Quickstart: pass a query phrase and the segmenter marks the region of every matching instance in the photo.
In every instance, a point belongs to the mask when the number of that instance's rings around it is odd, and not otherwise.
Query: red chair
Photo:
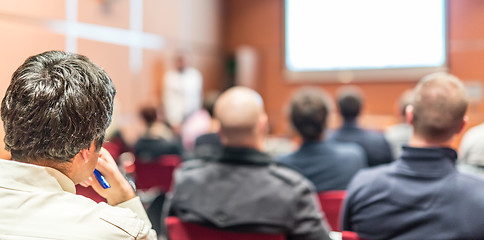
[[[279,235],[256,233],[246,233],[232,232],[215,229],[202,226],[192,223],[182,222],[176,217],[169,217],[165,219],[168,232],[168,236],[170,240],[285,240],[285,235]]]
[[[342,190],[343,191],[332,191],[318,192],[318,196],[322,210],[326,216],[329,224],[333,231],[341,231],[340,220],[340,216],[342,204],[346,196],[346,191]]]
[[[157,188],[164,192],[168,192],[172,186],[173,173],[177,166],[181,165],[181,157],[177,155],[164,155],[157,160],[159,161],[153,162],[145,163],[137,159],[134,163],[135,167],[135,181],[137,189],[143,190],[147,190],[153,188]]]
[[[342,232],[342,236],[341,240],[362,240],[364,239],[359,238],[358,234],[354,232],[348,231],[344,231]]]
[[[84,187],[78,184],[77,186],[76,184],[76,193],[77,195],[81,195],[83,196],[91,199],[98,203],[101,202],[106,202],[106,199],[105,199],[101,196],[91,187]]]

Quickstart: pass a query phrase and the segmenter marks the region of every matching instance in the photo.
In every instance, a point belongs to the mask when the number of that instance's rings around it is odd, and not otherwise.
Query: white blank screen
[[[287,69],[294,72],[303,71],[325,71],[371,69],[429,67],[438,67],[446,64],[446,51],[445,0],[286,0],[286,42],[285,60]]]

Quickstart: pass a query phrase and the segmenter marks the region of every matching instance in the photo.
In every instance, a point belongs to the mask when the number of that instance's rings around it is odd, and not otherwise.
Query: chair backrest
[[[359,238],[358,234],[354,232],[348,231],[344,231],[342,232],[342,236],[341,240],[362,240],[364,239]]]
[[[143,190],[147,190],[153,188],[158,188],[164,192],[168,192],[172,186],[173,173],[177,166],[181,165],[181,157],[178,155],[162,155],[157,161],[148,163],[142,162],[137,159],[135,161],[135,181],[137,189]]]
[[[250,233],[232,232],[215,229],[198,225],[194,223],[189,223],[180,221],[177,217],[167,217],[165,220],[168,232],[168,236],[170,240],[235,240],[284,240],[286,236],[282,235],[267,234],[257,233]]]
[[[341,231],[340,220],[340,216],[342,204],[346,196],[346,191],[343,190],[339,191],[330,191],[318,192],[318,196],[322,210],[326,216],[327,219],[333,231]]]
[[[106,202],[106,199],[105,199],[101,196],[91,187],[84,187],[78,184],[77,186],[76,184],[76,193],[77,195],[81,195],[91,199],[98,203],[101,202]]]

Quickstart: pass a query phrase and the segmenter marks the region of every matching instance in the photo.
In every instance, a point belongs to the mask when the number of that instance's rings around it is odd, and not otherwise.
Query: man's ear
[[[88,149],[82,149],[78,154],[80,158],[81,159],[85,162],[86,162],[90,159],[89,158],[90,153]]]
[[[406,121],[409,125],[413,125],[413,113],[414,113],[413,111],[414,109],[412,105],[407,105],[405,109],[406,117]]]
[[[466,114],[463,118],[462,122],[460,127],[456,133],[456,134],[460,134],[464,129],[466,125],[467,126],[469,119],[469,118]]]
[[[267,114],[263,113],[259,118],[259,124],[258,129],[259,127],[259,132],[263,135],[261,136],[265,136],[269,133],[269,129],[268,118]]]

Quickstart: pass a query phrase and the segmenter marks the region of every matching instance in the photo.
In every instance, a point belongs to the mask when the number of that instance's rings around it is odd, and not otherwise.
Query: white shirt
[[[151,225],[138,197],[129,200],[114,207],[104,203],[98,204],[90,199],[75,194],[75,187],[73,182],[62,173],[52,168],[23,163],[10,160],[0,160],[0,239],[12,240],[25,239],[90,239],[94,240],[125,239],[156,239],[156,233],[151,229]]]
[[[202,77],[199,71],[193,68],[187,67],[182,73],[175,70],[171,70],[166,73],[164,79],[164,97],[163,101],[164,105],[165,117],[170,124],[177,126],[181,125],[185,117],[194,112],[200,109],[201,105],[202,81]]]

